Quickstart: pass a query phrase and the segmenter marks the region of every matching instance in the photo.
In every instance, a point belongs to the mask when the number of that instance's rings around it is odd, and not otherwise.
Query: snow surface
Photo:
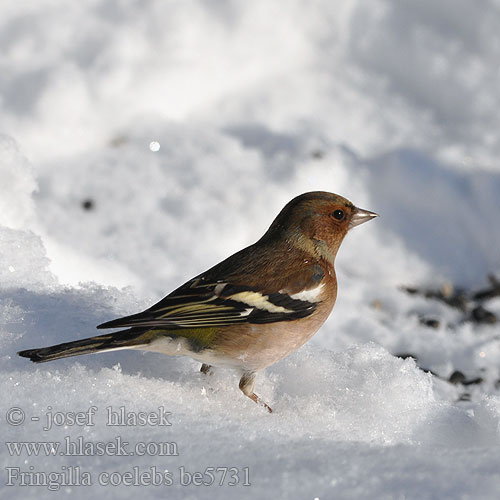
[[[2,498],[54,497],[146,498],[497,499],[500,488],[500,350],[498,325],[477,326],[446,305],[400,291],[402,285],[439,287],[444,282],[475,289],[485,286],[487,272],[500,273],[500,165],[500,104],[498,62],[500,55],[500,6],[498,2],[363,0],[302,2],[256,1],[172,2],[41,0],[0,4],[0,237],[1,427],[4,441],[62,441],[84,436],[87,441],[177,442],[179,456],[12,456],[2,443]],[[142,310],[191,277],[258,238],[285,203],[295,195],[317,189],[340,193],[361,207],[379,212],[382,217],[349,233],[337,257],[339,296],[332,316],[307,346],[259,375],[256,390],[275,410],[271,416],[240,394],[237,374],[220,369],[211,376],[202,375],[192,359],[123,351],[35,365],[16,356],[16,351],[91,336],[97,323]],[[62,486],[56,493],[42,486],[5,486],[8,467],[58,473],[67,465],[92,473],[93,486]],[[182,486],[179,475],[182,465],[189,472],[204,472],[207,467],[249,467],[251,486]],[[153,413],[161,406],[171,413],[172,427],[145,426],[113,427],[105,425],[106,406]],[[126,473],[134,468],[172,472],[172,486],[100,486],[97,479],[102,471]],[[95,426],[68,425],[42,431],[47,413],[84,411],[97,407]],[[485,381],[465,388],[444,381],[456,370]],[[20,426],[7,424],[7,411],[15,406],[24,410],[27,420]],[[437,330],[418,322],[421,315],[440,318]],[[485,303],[488,309],[500,315],[500,298]],[[404,360],[393,355],[406,353],[418,357]],[[458,401],[467,391],[471,401]]]

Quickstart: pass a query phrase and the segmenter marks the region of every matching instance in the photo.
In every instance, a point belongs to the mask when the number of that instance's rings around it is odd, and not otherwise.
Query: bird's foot
[[[270,413],[274,412],[273,411],[271,407],[266,403],[258,396],[254,393],[251,393],[251,394],[247,396],[254,401],[257,405],[262,406]]]
[[[255,384],[256,373],[251,371],[244,371],[239,383],[239,387],[242,392],[253,401],[260,406],[263,406],[269,413],[273,413],[271,407],[264,402],[260,397],[256,395],[253,391]]]

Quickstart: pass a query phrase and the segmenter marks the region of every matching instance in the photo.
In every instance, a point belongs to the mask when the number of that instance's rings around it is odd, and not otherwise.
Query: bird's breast
[[[329,316],[335,302],[336,290],[330,290],[327,283],[316,288],[298,293],[301,297],[293,297],[302,300],[315,300],[318,305],[313,313],[305,318],[289,321],[281,321],[264,324],[244,324],[220,329],[216,336],[216,347],[217,355],[231,360],[245,370],[257,371],[273,364],[297,350],[309,340],[318,330]]]

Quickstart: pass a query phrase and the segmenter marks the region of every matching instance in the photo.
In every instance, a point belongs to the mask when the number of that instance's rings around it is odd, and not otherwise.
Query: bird
[[[265,233],[257,242],[239,251],[202,273],[191,279],[145,311],[98,324],[97,329],[122,329],[115,332],[51,346],[20,351],[18,355],[37,363],[78,355],[124,349],[136,349],[190,357],[202,363],[201,372],[209,374],[214,366],[235,369],[240,373],[239,389],[253,401],[272,413],[272,408],[254,393],[256,377],[260,371],[296,351],[314,335],[329,316],[337,297],[337,282],[334,265],[335,257],[344,238],[349,230],[378,216],[373,212],[356,207],[351,201],[339,195],[322,191],[314,191],[299,195],[286,204]]]

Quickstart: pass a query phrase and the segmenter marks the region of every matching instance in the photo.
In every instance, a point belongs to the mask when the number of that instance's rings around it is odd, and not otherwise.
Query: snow
[[[305,7],[301,2],[137,2],[41,0],[0,5],[0,32],[0,255],[1,427],[5,442],[61,442],[68,439],[112,443],[118,436],[131,444],[176,442],[179,456],[77,456],[12,454],[2,445],[2,498],[73,497],[131,498],[142,492],[148,498],[385,498],[390,499],[497,498],[500,485],[500,349],[497,326],[465,322],[463,313],[440,302],[401,291],[402,286],[440,287],[445,282],[475,290],[485,287],[488,272],[500,273],[498,217],[500,205],[498,57],[500,8],[495,0],[480,3],[379,0],[318,1]],[[316,189],[336,192],[382,217],[351,231],[336,257],[340,294],[330,319],[305,347],[258,375],[256,392],[275,409],[271,415],[240,394],[237,374],[223,368],[204,376],[194,360],[122,350],[34,366],[15,351],[89,337],[98,323],[144,309],[188,279],[260,237],[284,204],[297,194]],[[91,473],[93,486],[62,486],[55,493],[46,486],[7,486],[9,466],[28,472],[61,472],[65,466]],[[172,473],[172,485],[132,487],[99,485],[101,473],[134,471]],[[133,412],[171,412],[171,426],[108,426],[106,407]],[[182,485],[187,473],[205,472],[208,467],[238,467],[238,486]],[[96,406],[95,426],[62,425],[43,431],[49,414],[86,411]],[[455,370],[484,382],[466,386],[450,384],[447,379]],[[22,408],[26,421],[11,426],[6,419],[10,408]],[[484,304],[500,318],[500,298]],[[441,320],[437,329],[421,324],[422,316]],[[251,486],[244,486],[244,468],[248,467]]]

